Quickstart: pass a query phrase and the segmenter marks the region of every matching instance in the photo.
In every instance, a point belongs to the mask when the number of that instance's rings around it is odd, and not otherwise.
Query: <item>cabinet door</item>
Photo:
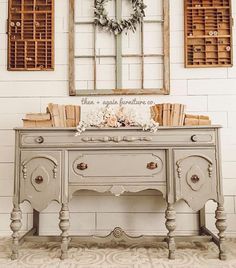
[[[217,178],[216,173],[216,166],[215,149],[209,149],[201,150],[203,149],[187,150],[182,149],[180,150],[175,150],[174,153],[175,187],[176,200],[183,199],[187,202],[192,209],[196,211],[201,209],[208,200],[212,199],[217,201],[217,191],[216,182]]]
[[[21,154],[20,195],[20,199],[22,203],[25,200],[29,201],[34,209],[40,211],[46,208],[50,202],[50,201],[55,200],[60,202],[61,174],[60,162],[61,160],[61,152],[35,151],[22,151]]]

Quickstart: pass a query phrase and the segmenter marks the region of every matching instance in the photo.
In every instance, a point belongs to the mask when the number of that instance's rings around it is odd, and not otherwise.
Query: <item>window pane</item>
[[[96,44],[97,52],[98,55],[115,55],[115,46],[116,48],[115,41],[115,36],[112,34],[108,32],[98,29],[97,32]]]
[[[144,23],[144,54],[163,54],[163,25],[160,23]]]
[[[160,57],[145,57],[144,62],[144,88],[148,89],[149,88],[153,88],[151,89],[158,88],[163,88],[163,59]]]
[[[75,22],[80,21],[92,21],[94,16],[94,12],[93,7],[94,9],[94,0],[75,0]]]
[[[83,25],[76,25],[75,28],[75,56],[83,55],[84,56],[90,56],[94,55],[94,26],[92,25],[85,25],[81,24]]]
[[[76,89],[81,90],[90,90],[94,89],[94,60],[92,59],[86,58],[82,58],[80,59],[76,59],[75,62],[75,69],[76,85]]]
[[[162,20],[163,18],[163,1],[161,0],[144,0],[144,2],[147,6],[146,10],[145,8],[145,13],[146,15],[145,20]],[[165,1],[167,0],[163,0]]]
[[[97,59],[97,87],[98,91],[100,88],[101,90],[106,89],[115,89],[116,87],[116,83],[115,70],[116,72],[115,58],[99,58],[101,59]]]
[[[137,29],[135,33],[131,32],[133,31],[128,31],[128,33],[127,34],[123,33],[122,36],[122,54],[140,54],[141,52],[141,28],[139,24],[137,27]]]
[[[137,89],[141,88],[142,84],[141,80],[142,78],[142,73],[141,58],[139,57],[124,57],[123,60],[123,64],[122,68],[123,72],[123,88],[126,89]]]

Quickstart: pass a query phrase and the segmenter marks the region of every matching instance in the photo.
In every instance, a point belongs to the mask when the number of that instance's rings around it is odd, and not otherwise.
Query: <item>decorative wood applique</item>
[[[232,66],[233,62],[232,55],[232,19],[231,0],[185,0],[185,67],[227,67]]]
[[[54,0],[9,0],[8,38],[8,70],[24,71],[25,70],[54,70]]]

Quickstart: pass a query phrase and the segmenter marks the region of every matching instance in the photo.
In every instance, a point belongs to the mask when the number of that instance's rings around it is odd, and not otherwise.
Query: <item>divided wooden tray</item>
[[[185,18],[185,67],[224,67],[232,66],[232,19],[231,0],[184,0]]]
[[[18,71],[23,70],[54,70],[54,0],[9,0],[8,36],[8,70],[14,70]]]

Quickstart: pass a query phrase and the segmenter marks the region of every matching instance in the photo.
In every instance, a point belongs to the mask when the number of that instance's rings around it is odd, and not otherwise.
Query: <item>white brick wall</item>
[[[56,66],[54,72],[10,72],[6,71],[7,53],[7,39],[5,26],[7,17],[7,0],[0,0],[0,133],[0,235],[10,235],[9,222],[9,214],[12,207],[11,203],[13,190],[14,133],[12,127],[21,126],[21,119],[24,113],[44,111],[48,102],[67,103],[80,103],[80,97],[68,97],[67,91],[68,81],[68,50],[67,34],[68,28],[68,5],[66,0],[56,0]],[[233,68],[185,69],[183,63],[183,0],[171,0],[171,95],[156,97],[137,97],[137,99],[155,100],[155,102],[180,102],[188,104],[188,112],[208,114],[212,117],[214,123],[219,123],[223,125],[222,136],[222,148],[225,202],[225,207],[228,214],[228,233],[236,234],[236,123],[235,119],[236,115],[236,64]],[[71,215],[71,234],[89,234],[93,233],[105,234],[116,225],[123,227],[131,233],[165,233],[164,216],[165,204],[162,198],[154,191],[147,191],[136,194],[126,194],[118,199],[108,194],[96,194],[91,192],[83,193],[74,197],[70,205]],[[179,202],[176,206],[178,214],[177,218],[178,222],[177,233],[195,233],[197,229],[197,215],[193,213],[184,202]],[[58,217],[59,205],[54,202],[41,214],[41,234],[58,233]],[[32,224],[32,211],[28,203],[22,205],[23,213],[23,225],[22,230],[27,230]],[[134,61],[127,69],[133,80],[125,82],[131,86],[136,87],[139,83],[136,71],[138,67]],[[211,202],[207,203],[208,223],[210,228],[214,229],[214,214],[215,204]],[[156,16],[155,11],[156,1],[148,0],[149,8],[147,12],[149,16]],[[110,81],[99,81],[101,86],[108,87],[114,82],[111,76]],[[80,75],[89,76],[90,71],[86,72],[83,65]],[[87,81],[77,81],[83,87],[89,87]],[[104,100],[118,99],[118,97],[103,97]],[[84,4],[81,14],[85,14],[87,8]],[[78,46],[85,49],[83,41]],[[157,73],[150,73],[151,79]],[[235,9],[235,1],[232,1]]]

